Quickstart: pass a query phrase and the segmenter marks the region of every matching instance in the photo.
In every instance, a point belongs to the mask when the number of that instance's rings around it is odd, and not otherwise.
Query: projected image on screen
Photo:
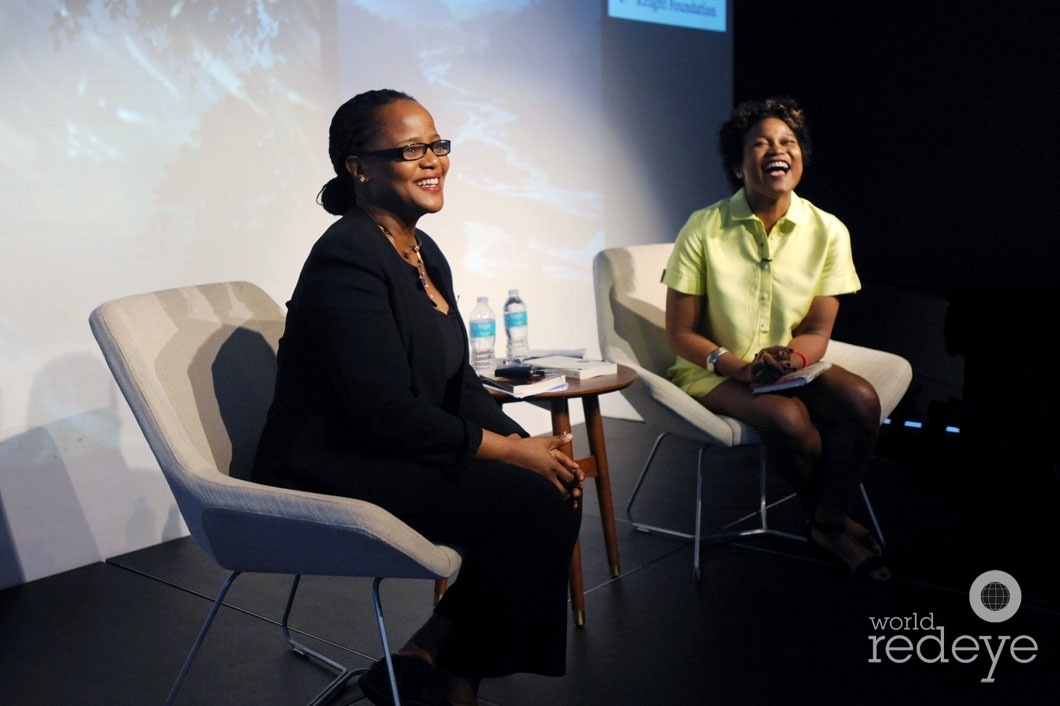
[[[456,285],[465,299],[480,293],[499,295],[506,286],[525,287],[533,280],[588,280],[591,256],[603,246],[601,165],[608,161],[601,150],[599,9],[592,3],[500,1],[425,3],[422,12],[411,13],[399,4],[367,1],[340,4],[337,27],[342,89],[350,95],[372,88],[391,87],[410,93],[432,113],[439,131],[453,143],[444,211],[420,222],[422,227],[441,240],[449,259],[465,273]],[[540,296],[536,296],[539,311],[546,311]]]
[[[282,235],[312,197],[311,171],[316,172],[320,139],[306,131],[316,123],[323,88],[316,2],[271,3],[255,12],[260,3],[130,3],[98,0],[70,4],[58,11],[50,4],[25,2],[5,13],[3,32],[8,55],[3,67],[6,98],[0,112],[17,149],[4,151],[18,167],[5,174],[5,191],[25,193],[8,217],[46,242],[67,239],[73,271],[96,277],[118,272],[128,276],[138,263],[164,276],[183,277],[182,267],[207,268],[260,243],[261,234]],[[77,215],[78,231],[40,221],[57,194],[62,194],[62,207]],[[26,189],[26,179],[39,179],[45,188]]]
[[[18,426],[29,409],[38,409],[42,418],[76,408],[76,403],[48,402],[89,387],[74,384],[41,366],[83,346],[88,305],[121,294],[226,278],[253,278],[265,285],[290,280],[288,248],[306,249],[296,238],[320,209],[312,202],[321,174],[327,166],[324,110],[332,109],[333,98],[323,96],[318,2],[134,3],[100,0],[60,3],[6,2],[0,16],[0,82],[5,98],[0,104],[0,187],[4,205],[0,235],[0,287],[9,306],[0,312],[0,378],[2,425]]]
[[[333,174],[327,154],[328,125],[337,106],[356,93],[381,86],[407,91],[429,108],[441,133],[453,142],[445,208],[418,224],[441,243],[453,268],[461,312],[481,294],[499,308],[509,288],[517,288],[530,307],[531,347],[594,347],[591,265],[594,254],[611,244],[671,239],[689,211],[713,198],[704,185],[720,180],[700,152],[686,148],[710,134],[728,109],[730,44],[725,34],[606,18],[602,3],[561,0],[333,0],[162,2],[87,0],[58,4],[13,0],[0,14],[0,79],[6,99],[0,103],[0,191],[4,196],[0,284],[6,301],[19,303],[0,313],[0,423],[19,429],[37,391],[54,386],[40,362],[59,359],[72,347],[84,347],[86,305],[125,293],[235,278],[257,281],[279,301],[288,296],[310,246],[334,219],[314,202],[318,190]]]
[[[279,303],[287,300],[313,242],[335,221],[315,200],[333,172],[327,152],[329,121],[339,105],[358,92],[384,86],[406,91],[424,103],[453,147],[444,209],[418,223],[441,244],[452,266],[459,310],[465,318],[478,295],[488,296],[498,314],[509,288],[517,288],[529,307],[530,347],[598,351],[591,260],[604,246],[671,240],[690,211],[716,199],[726,180],[709,153],[713,132],[731,107],[731,39],[727,33],[607,17],[605,3],[591,0],[4,0],[0,14],[0,195],[0,489],[21,564],[14,580],[31,579],[180,535],[170,493],[91,336],[86,320],[93,306],[119,296],[205,282],[244,280],[258,284]],[[513,405],[519,422],[534,434],[546,431],[549,417],[530,405]],[[118,508],[134,508],[142,522],[115,521]]]

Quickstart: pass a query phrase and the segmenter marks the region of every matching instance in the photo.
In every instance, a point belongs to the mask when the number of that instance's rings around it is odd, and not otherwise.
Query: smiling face
[[[355,156],[348,159],[347,166],[360,183],[358,198],[366,206],[371,206],[388,211],[409,225],[414,225],[420,216],[439,211],[443,205],[444,180],[450,164],[448,156],[437,156],[429,148],[419,160],[405,161],[388,156]],[[430,144],[440,139],[430,113],[417,102],[409,100],[398,100],[381,107],[377,112],[378,131],[365,146],[364,152],[395,148],[417,143]]]
[[[745,133],[742,161],[735,173],[742,180],[749,202],[755,210],[761,204],[788,198],[801,179],[803,171],[803,159],[801,147],[795,133],[783,120],[769,116],[754,125]]]

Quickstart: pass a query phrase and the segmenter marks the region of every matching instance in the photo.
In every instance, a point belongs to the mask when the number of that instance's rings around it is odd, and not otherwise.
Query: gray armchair
[[[183,287],[131,296],[103,303],[90,314],[90,324],[103,355],[158,461],[192,537],[205,552],[230,573],[220,589],[165,703],[171,704],[232,582],[244,571],[294,575],[282,623],[283,634],[296,652],[335,672],[336,676],[309,704],[322,704],[364,669],[349,669],[291,639],[287,623],[301,575],[373,577],[372,594],[383,653],[388,665],[394,702],[399,703],[378,588],[384,577],[439,580],[453,576],[461,564],[457,550],[432,543],[380,507],[359,500],[282,489],[248,482],[247,477],[274,385],[276,348],[284,327],[285,313],[263,290],[245,281]]]
[[[666,287],[660,281],[673,246],[672,242],[608,248],[595,255],[593,268],[600,352],[605,359],[635,368],[639,378],[621,393],[634,409],[658,435],[626,507],[627,516],[637,530],[694,540],[693,579],[699,581],[700,542],[717,541],[758,534],[775,534],[797,539],[805,537],[769,528],[764,447],[753,428],[738,420],[712,413],[669,381],[664,374],[674,360],[665,333],[665,309]],[[701,531],[704,452],[710,447],[759,446],[759,527],[704,536]],[[684,437],[701,445],[697,463],[696,518],[691,532],[637,522],[633,513],[635,501],[662,442],[670,436]],[[881,423],[889,416],[903,397],[912,380],[912,369],[907,360],[895,354],[833,340],[827,349],[826,358],[866,378],[873,384],[881,400]],[[860,491],[880,542],[884,537],[863,485]]]

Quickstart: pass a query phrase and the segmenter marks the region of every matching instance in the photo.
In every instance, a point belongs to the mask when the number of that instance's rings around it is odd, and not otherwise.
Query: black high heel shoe
[[[852,528],[848,528],[849,533],[873,554],[877,556],[882,556],[883,548],[880,542],[873,532],[869,528],[864,527],[856,531]]]
[[[814,539],[813,532],[815,530],[830,537],[837,537],[847,532],[844,523],[827,524],[821,523],[814,519],[807,523],[805,531],[809,543],[819,551],[833,559],[839,558],[847,565],[852,575],[860,579],[878,583],[890,580],[894,574],[878,553],[873,553],[854,566],[850,566],[834,551]],[[873,546],[868,544],[864,539],[851,535],[853,539],[873,552]]]
[[[424,659],[412,655],[392,654],[392,660],[402,706],[445,706],[447,693],[445,679],[441,671]],[[365,697],[375,706],[393,706],[391,687],[385,659],[380,659],[371,665],[366,673],[360,677],[358,684]]]

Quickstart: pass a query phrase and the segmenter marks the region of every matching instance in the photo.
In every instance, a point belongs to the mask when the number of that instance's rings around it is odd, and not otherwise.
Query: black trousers
[[[547,478],[528,470],[500,462],[474,461],[454,480],[431,468],[396,465],[373,471],[349,469],[340,485],[321,490],[369,500],[391,512],[432,541],[460,548],[463,558],[461,569],[434,610],[454,624],[451,639],[439,651],[439,666],[458,673],[488,678],[524,672],[558,677],[565,673],[570,558],[581,526],[581,512]]]

